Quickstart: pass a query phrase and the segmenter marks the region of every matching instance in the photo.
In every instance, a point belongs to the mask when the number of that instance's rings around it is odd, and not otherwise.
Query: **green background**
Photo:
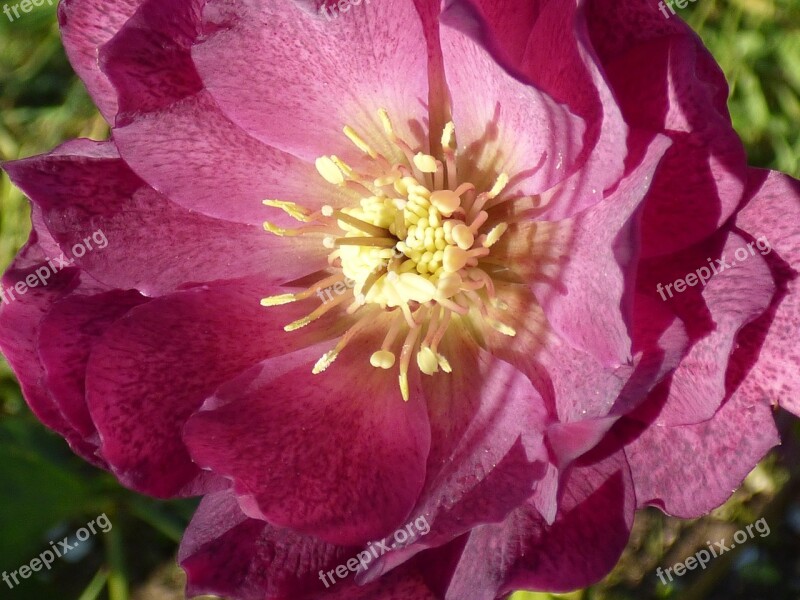
[[[0,597],[23,599],[91,600],[95,598],[154,600],[183,599],[181,572],[174,566],[175,547],[192,513],[195,502],[158,502],[125,491],[108,475],[75,458],[60,438],[45,430],[29,413],[8,366],[0,360],[0,571],[14,571],[49,547],[49,542],[71,534],[104,512],[114,524],[111,532],[94,536],[70,559],[57,561],[52,571],[27,580],[11,591],[0,581]],[[780,600],[800,598],[800,473],[797,425],[784,414],[778,415],[785,442],[756,468],[728,503],[699,521],[677,521],[651,509],[639,512],[628,549],[612,574],[592,588],[564,596],[520,592],[513,600],[537,600],[554,597],[619,600],[645,598]],[[731,86],[730,106],[734,124],[746,145],[751,164],[800,175],[800,0],[697,0],[679,13],[698,31],[722,67]],[[44,152],[75,136],[103,139],[108,130],[69,66],[60,43],[54,7],[43,5],[11,22],[0,12],[0,158],[7,160]],[[763,516],[768,520],[771,535],[756,538],[712,562],[706,570],[694,570],[667,587],[659,583],[654,570],[674,565],[705,546],[706,540],[730,539],[733,532]],[[3,173],[0,177],[0,268],[4,269],[27,238],[30,229],[28,204]]]

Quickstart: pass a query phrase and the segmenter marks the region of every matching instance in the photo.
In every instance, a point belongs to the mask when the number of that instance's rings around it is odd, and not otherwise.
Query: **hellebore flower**
[[[770,410],[778,401],[797,413],[797,351],[790,341],[798,320],[796,282],[800,188],[789,176],[749,169],[725,108],[726,84],[715,63],[688,28],[643,0],[530,1],[380,0],[348,5],[258,0],[131,0],[110,6],[97,0],[65,0],[58,12],[68,56],[114,131],[110,142],[74,141],[49,153],[4,165],[13,180],[33,200],[33,234],[2,282],[9,288],[99,229],[108,237],[107,248],[83,256],[1,310],[0,342],[35,413],[87,459],[112,471],[127,487],[159,497],[204,495],[180,551],[191,593],[215,593],[238,599],[359,598],[493,600],[521,588],[562,591],[588,585],[608,573],[626,544],[635,508],[653,504],[678,517],[695,517],[722,503],[778,438]]]

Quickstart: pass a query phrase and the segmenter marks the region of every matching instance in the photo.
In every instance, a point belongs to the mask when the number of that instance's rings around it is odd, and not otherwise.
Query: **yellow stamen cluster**
[[[498,306],[491,277],[481,266],[481,261],[509,227],[506,223],[495,223],[484,234],[482,230],[490,219],[487,210],[510,182],[506,174],[500,174],[490,191],[479,193],[471,183],[459,184],[454,142],[455,128],[451,122],[443,129],[441,158],[422,152],[416,152],[395,134],[389,115],[383,109],[378,114],[387,138],[406,160],[393,163],[372,148],[351,126],[344,127],[344,135],[364,154],[368,168],[361,172],[335,156],[320,157],[316,162],[317,171],[328,183],[358,191],[361,198],[356,206],[338,209],[325,205],[316,214],[288,201],[268,200],[263,204],[280,210],[307,226],[290,230],[265,222],[265,229],[274,235],[289,236],[321,232],[324,246],[331,250],[328,262],[340,272],[297,294],[283,294],[261,300],[263,306],[274,306],[308,298],[326,287],[345,281],[353,283],[348,314],[356,314],[364,305],[376,305],[387,311],[396,312],[380,349],[371,355],[371,366],[389,370],[398,362],[395,348],[399,348],[399,382],[404,400],[409,399],[408,370],[413,354],[420,372],[431,375],[439,371],[451,372],[451,365],[437,349],[454,315],[465,318],[473,309],[483,315],[491,326],[505,335],[514,336],[514,329],[487,317],[486,301]],[[371,323],[363,317],[344,335],[334,349],[324,355],[313,369],[315,373],[323,372],[354,337]],[[322,305],[306,317],[286,326],[288,332],[304,327],[345,301],[345,295]]]

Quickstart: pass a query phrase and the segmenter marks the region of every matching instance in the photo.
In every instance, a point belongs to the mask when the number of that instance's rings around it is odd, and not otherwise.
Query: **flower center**
[[[452,121],[445,127],[442,138],[442,154],[439,158],[415,151],[396,134],[386,110],[378,111],[387,138],[406,160],[393,163],[374,149],[348,125],[343,134],[366,155],[364,168],[356,170],[334,155],[318,158],[315,168],[328,183],[356,190],[361,198],[357,206],[336,209],[327,205],[315,214],[294,203],[268,199],[264,204],[281,210],[307,226],[289,230],[267,222],[264,229],[278,236],[322,234],[322,244],[331,251],[328,262],[336,272],[301,293],[274,296],[262,299],[263,306],[274,306],[318,295],[324,304],[304,318],[285,326],[288,332],[306,326],[346,300],[352,300],[346,313],[357,316],[360,309],[370,304],[395,314],[380,349],[371,354],[371,366],[388,370],[394,368],[399,355],[399,383],[404,400],[409,399],[408,368],[415,353],[418,369],[425,374],[453,371],[447,359],[437,350],[453,318],[467,318],[474,312],[503,334],[515,336],[513,329],[488,317],[486,303],[502,309],[502,304],[496,297],[490,268],[481,263],[509,226],[503,222],[488,226],[489,210],[497,203],[510,178],[500,173],[491,189],[479,192],[472,183],[459,181]],[[314,367],[314,373],[322,373],[336,358],[348,343],[374,320],[365,314]],[[352,293],[325,300],[323,290],[345,282]]]

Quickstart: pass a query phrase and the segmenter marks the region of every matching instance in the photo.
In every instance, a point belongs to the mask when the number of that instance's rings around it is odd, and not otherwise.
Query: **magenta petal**
[[[652,181],[653,174],[669,143],[666,138],[660,137],[649,148],[640,165],[631,171],[615,190],[599,204],[574,218],[558,222],[523,221],[513,225],[497,245],[512,258],[515,272],[528,282],[550,325],[563,338],[607,366],[618,366],[631,360],[630,320],[633,276],[638,262],[637,245],[639,234],[638,212]]]
[[[220,283],[159,298],[134,309],[111,327],[95,345],[90,356],[86,382],[89,410],[102,438],[102,451],[120,480],[134,489],[157,496],[195,493],[206,478],[191,460],[181,438],[181,431],[186,421],[220,385],[267,357],[284,353],[299,344],[316,343],[324,332],[316,331],[317,338],[299,331],[293,338],[283,333],[283,326],[306,313],[308,309],[302,303],[266,309],[259,305],[259,298],[275,292],[258,281]]]
[[[766,252],[765,258],[778,284],[778,291],[765,319],[753,325],[759,334],[751,330],[750,335],[764,340],[755,365],[747,378],[760,397],[768,399],[800,415],[800,376],[797,371],[800,358],[797,341],[797,333],[800,326],[800,275],[800,230],[797,225],[800,220],[800,182],[783,174],[752,169],[750,174],[754,196],[736,218],[736,225],[753,237],[759,251]]]
[[[326,345],[304,349],[276,360],[268,360],[224,386],[186,426],[184,437],[196,463],[233,479],[234,487],[247,514],[333,543],[351,545],[382,537],[405,523],[424,481],[430,434],[423,404],[413,394],[409,402],[403,402],[395,379],[369,366],[369,356],[381,339],[371,339],[349,346],[324,373],[312,375],[313,364],[329,349]]]
[[[187,284],[269,273],[268,281],[280,282],[297,278],[326,266],[324,250],[318,240],[302,237],[287,241],[264,232],[262,228],[217,220],[190,212],[174,204],[144,184],[117,156],[113,144],[103,141],[78,148],[68,144],[48,154],[5,164],[10,176],[42,209],[48,228],[68,258],[75,257],[77,264],[103,283],[123,289],[136,288],[146,295],[165,294]],[[87,246],[87,238],[92,250],[79,257],[76,253]],[[148,241],[142,242],[141,231],[148,232]]]
[[[654,425],[646,428],[636,440],[626,446],[625,451],[632,470],[638,506],[655,505],[671,515],[683,518],[696,518],[721,505],[740,484],[750,471],[779,440],[769,405],[756,399],[746,390],[738,390],[710,420],[699,424],[674,426]],[[670,449],[668,452],[653,452],[654,448]],[[691,473],[693,477],[685,477],[685,473]]]
[[[112,324],[135,307],[147,301],[136,292],[115,290],[91,295],[73,294],[57,303],[40,323],[39,353],[47,374],[47,385],[66,420],[85,437],[92,437],[97,433],[86,403],[85,377],[90,353],[94,343]]]
[[[424,549],[439,546],[483,523],[499,522],[534,493],[537,482],[547,471],[548,457],[543,434],[549,420],[544,403],[527,377],[511,365],[493,357],[469,340],[453,337],[445,339],[440,350],[454,366],[453,374],[438,373],[422,379],[430,417],[433,444],[428,458],[425,484],[411,517],[424,515],[431,530],[408,547],[394,552],[370,567],[364,579],[370,582]]]
[[[575,219],[572,239],[561,239],[563,256],[567,261],[558,275],[558,285],[534,280],[531,287],[554,328],[580,348],[586,349],[605,364],[618,364],[628,361],[631,348],[627,325],[630,297],[631,273],[639,257],[631,250],[632,242],[639,239],[637,212],[644,196],[650,188],[654,171],[668,146],[667,140],[661,137],[650,146],[641,164],[622,181],[617,189],[601,203]]]
[[[668,399],[656,422],[665,425],[673,425],[697,423],[711,418],[726,396],[726,374],[730,357],[736,347],[736,338],[741,329],[762,314],[769,304],[775,289],[774,283],[766,263],[757,250],[752,255],[747,247],[747,240],[733,233],[727,234],[722,233],[706,243],[692,248],[681,253],[642,263],[640,286],[647,286],[649,294],[659,289],[665,300],[655,294],[655,301],[671,305],[687,324],[693,345],[676,370],[671,381]],[[679,292],[667,287],[679,278],[685,279],[688,274],[695,274],[696,285]],[[717,257],[731,266],[714,275],[709,262],[709,257]],[[701,287],[697,275],[700,268],[712,276],[705,287]],[[737,253],[745,253],[745,260],[736,260]],[[718,259],[711,259],[715,269]]]
[[[601,462],[573,469],[565,482],[558,516],[552,526],[547,526],[540,515],[528,504],[519,508],[502,524],[479,527],[472,532],[447,594],[446,599],[494,600],[519,589],[560,592],[569,591],[590,585],[605,576],[615,564],[627,543],[635,506],[631,476],[622,454],[617,453]]]
[[[113,123],[117,110],[117,97],[106,75],[101,72],[98,57],[98,49],[116,34],[144,0],[117,0],[111,4],[103,0],[63,0],[59,5],[58,17],[62,38],[68,58],[76,72],[85,84],[92,98],[108,122]]]
[[[667,134],[674,142],[658,172],[645,212],[642,243],[643,255],[652,256],[679,250],[700,241],[712,233],[730,217],[742,197],[747,175],[744,149],[732,126],[726,105],[728,88],[721,70],[695,33],[680,18],[666,18],[654,3],[647,0],[592,0],[586,3],[591,36],[612,88],[619,99],[625,120],[634,129]]]
[[[344,566],[358,555],[359,547],[335,546],[288,529],[280,529],[259,520],[249,518],[242,513],[233,494],[226,491],[207,496],[200,505],[183,539],[178,558],[188,577],[187,595],[212,594],[244,600],[315,600],[323,597],[332,600],[437,600],[422,578],[419,569],[411,566],[403,568],[373,584],[361,587],[354,585],[353,573],[348,569],[343,580],[334,573],[337,566]]]
[[[203,9],[203,41],[193,48],[192,55],[204,83],[226,116],[248,133],[267,144],[309,161],[333,152],[346,160],[361,153],[341,135],[346,123],[363,132],[369,142],[373,132],[379,132],[377,109],[385,108],[394,120],[398,135],[410,141],[425,142],[412,134],[411,120],[417,128],[426,121],[428,95],[427,54],[422,23],[412,0],[394,0],[389,3],[365,2],[335,19],[309,14],[294,3],[274,0],[258,3],[212,0]]]
[[[203,90],[191,60],[191,46],[200,35],[200,11],[185,3],[175,11],[173,1],[147,2],[137,14],[103,50],[104,67],[116,88],[124,114],[113,133],[121,154],[135,172],[171,200],[191,210],[228,220],[260,225],[269,215],[260,202],[268,197],[299,202],[314,209],[325,198],[335,196],[328,203],[336,204],[336,191],[322,179],[311,164],[268,146],[250,136],[224,116],[207,91]]]
[[[509,0],[501,3],[489,0],[451,0],[447,12],[451,22],[473,38],[480,40],[499,62],[520,78],[566,106],[586,123],[580,155],[576,162],[582,167],[557,186],[542,194],[543,218],[554,220],[573,216],[602,199],[604,191],[617,182],[624,172],[624,153],[619,150],[626,144],[627,128],[615,99],[590,42],[584,9],[571,2],[542,2],[534,0]],[[564,35],[568,29],[573,35]]]
[[[73,268],[62,271],[50,279],[47,288],[38,287],[27,291],[23,301],[11,300],[0,308],[0,348],[19,381],[26,402],[40,421],[63,436],[75,452],[96,466],[104,466],[103,460],[96,455],[97,444],[87,439],[66,419],[57,403],[46,386],[46,375],[43,364],[37,353],[37,343],[40,333],[40,322],[57,300],[67,294],[77,281],[77,273]],[[13,265],[3,278],[4,293],[8,296],[8,290],[46,264],[46,261],[30,264],[30,268],[18,269]],[[30,245],[21,253],[36,252],[36,248]]]
[[[331,545],[311,537],[275,527],[259,520],[248,518],[240,509],[233,494],[229,490],[205,496],[189,526],[182,541],[178,559],[188,578],[187,595],[212,594],[234,597],[240,600],[272,598],[303,598],[315,591],[322,592],[325,588],[318,575],[318,571],[332,569],[357,554],[358,549]]]
[[[633,369],[630,365],[609,368],[586,351],[574,347],[552,330],[528,286],[497,282],[495,286],[499,297],[508,305],[507,310],[491,309],[489,313],[491,317],[513,328],[516,334],[511,344],[508,337],[487,326],[483,332],[485,347],[497,358],[512,364],[531,380],[546,404],[553,412],[558,421],[569,422],[606,416],[618,397]]]
[[[513,178],[508,194],[536,195],[554,186],[574,171],[585,126],[581,119],[535,87],[521,83],[501,68],[483,47],[466,35],[446,23],[441,33],[446,75],[453,102],[453,115],[460,148],[482,147],[480,153],[469,166],[475,175],[504,172]]]
[[[568,423],[555,423],[547,430],[547,438],[549,445],[557,460],[557,465],[563,468],[596,446],[616,422],[617,417],[606,417],[598,419],[589,419]]]
[[[202,88],[202,83],[192,63],[190,49],[200,34],[199,16],[202,2],[195,0],[144,0],[139,9],[109,43],[103,46],[99,54],[99,60],[103,71],[108,77],[118,94],[119,114],[115,124],[119,126],[128,122],[132,115],[154,111],[199,92]]]
[[[166,107],[131,119],[129,123],[115,130],[115,141],[124,159],[135,172],[172,201],[190,210],[226,220],[257,225],[275,218],[275,213],[262,205],[263,199],[277,199],[296,202],[313,210],[326,203],[336,206],[345,204],[345,199],[353,201],[344,190],[332,186],[322,179],[312,164],[269,147],[249,136],[226,118],[206,91]]]

